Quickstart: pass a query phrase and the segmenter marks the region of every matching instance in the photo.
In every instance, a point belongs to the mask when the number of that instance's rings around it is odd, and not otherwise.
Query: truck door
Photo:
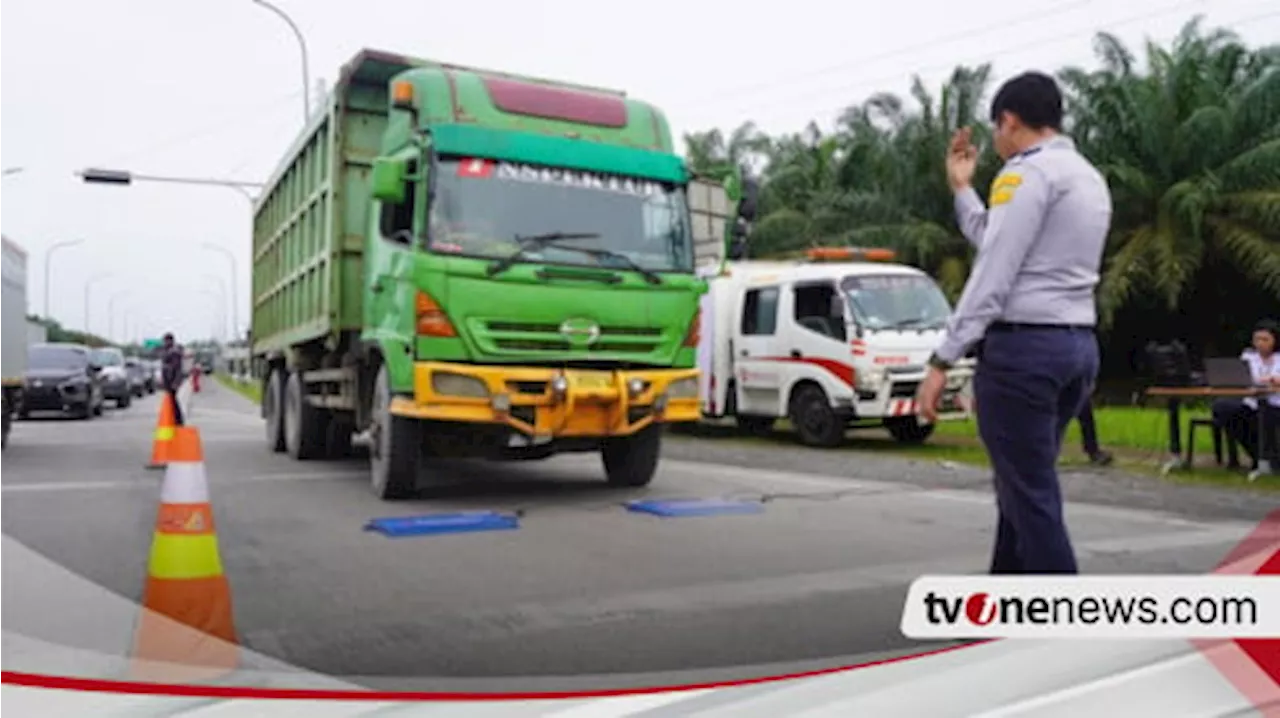
[[[367,327],[403,337],[407,341],[411,342],[414,335],[414,312],[417,290],[412,281],[412,264],[419,237],[425,236],[426,222],[421,209],[425,204],[425,188],[421,182],[408,180],[403,201],[397,204],[379,202],[375,205],[379,213],[379,238],[377,250],[366,254],[365,261],[369,267],[370,295],[364,303],[365,323]],[[414,155],[405,158],[407,175],[412,176],[419,170],[419,161]],[[443,301],[444,297],[436,297],[436,301]]]
[[[795,283],[791,291],[791,321],[783,321],[780,333],[781,344],[789,353],[789,357],[810,368],[810,375],[819,380],[830,398],[851,395],[854,378],[847,333],[847,316],[838,289],[831,279]]]
[[[733,342],[737,414],[749,415],[778,416],[784,364],[777,354],[777,337],[780,291],[778,286],[748,288],[743,294]]]

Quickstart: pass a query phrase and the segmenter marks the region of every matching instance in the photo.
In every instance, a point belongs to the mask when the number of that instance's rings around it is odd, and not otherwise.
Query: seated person
[[[1280,392],[1263,398],[1261,403],[1256,397],[1217,399],[1213,405],[1214,423],[1223,428],[1255,461],[1265,457],[1274,462],[1278,461],[1275,434],[1280,421]],[[1252,339],[1252,348],[1245,350],[1240,357],[1248,364],[1255,385],[1280,388],[1280,354],[1277,350],[1280,343],[1280,325],[1270,320],[1263,320],[1256,325]],[[1259,436],[1259,411],[1265,427],[1263,435]]]

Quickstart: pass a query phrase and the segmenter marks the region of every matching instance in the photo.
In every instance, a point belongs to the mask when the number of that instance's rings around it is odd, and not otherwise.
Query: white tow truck
[[[855,248],[819,248],[797,261],[732,261],[703,271],[710,288],[702,300],[698,362],[701,373],[702,414],[709,419],[733,418],[743,430],[754,433],[771,430],[778,418],[788,418],[804,444],[831,447],[843,442],[846,429],[882,425],[900,443],[923,443],[935,427],[917,420],[915,394],[926,372],[926,360],[942,341],[942,330],[952,307],[933,279],[916,268],[894,263],[891,250]],[[969,415],[974,360],[964,359],[950,370],[938,421],[965,420]]]

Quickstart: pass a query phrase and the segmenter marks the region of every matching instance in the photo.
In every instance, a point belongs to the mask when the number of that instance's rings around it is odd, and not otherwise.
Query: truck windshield
[[[507,258],[519,249],[515,237],[560,232],[599,234],[598,238],[573,242],[578,247],[602,249],[623,255],[646,270],[692,272],[692,243],[683,188],[651,180],[491,160],[444,158],[438,163],[435,201],[432,205],[429,231],[429,247],[432,251],[495,258]],[[523,261],[621,268],[597,256],[549,246],[526,252]]]
[[[86,352],[77,348],[61,346],[34,346],[29,349],[28,356],[28,362],[31,369],[44,370],[82,370],[88,367],[89,359]]]
[[[840,283],[851,310],[858,322],[869,329],[938,329],[944,326],[949,316],[951,308],[944,294],[930,277],[916,275],[872,275],[847,277]]]

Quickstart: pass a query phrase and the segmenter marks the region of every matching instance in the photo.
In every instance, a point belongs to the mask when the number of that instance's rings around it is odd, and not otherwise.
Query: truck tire
[[[652,424],[631,436],[606,439],[602,448],[602,457],[608,484],[620,487],[642,487],[649,484],[656,472],[661,448],[661,425]]]
[[[309,460],[322,457],[324,453],[330,412],[313,405],[306,400],[302,379],[301,372],[295,371],[290,373],[285,385],[283,407],[283,432],[287,453],[296,460]]]
[[[283,426],[283,414],[281,410],[283,401],[283,369],[275,369],[270,371],[262,398],[262,408],[265,421],[266,440],[269,450],[276,453],[284,452],[286,448]]]
[[[885,427],[893,438],[899,443],[915,445],[924,443],[932,434],[935,428],[935,424],[922,424],[913,416],[907,417],[893,417],[885,420]]]
[[[335,459],[349,458],[353,453],[353,428],[350,420],[334,417],[327,424],[324,449],[327,457]]]
[[[421,454],[421,426],[418,422],[391,414],[390,407],[392,398],[387,367],[383,365],[379,370],[376,378],[372,400],[370,461],[371,477],[371,489],[376,496],[384,500],[410,498],[416,490],[419,461]]]
[[[789,417],[797,432],[802,443],[811,446],[829,448],[837,446],[843,442],[845,433],[845,423],[832,408],[826,394],[819,386],[812,384],[805,384],[798,387],[792,395],[789,410]]]

